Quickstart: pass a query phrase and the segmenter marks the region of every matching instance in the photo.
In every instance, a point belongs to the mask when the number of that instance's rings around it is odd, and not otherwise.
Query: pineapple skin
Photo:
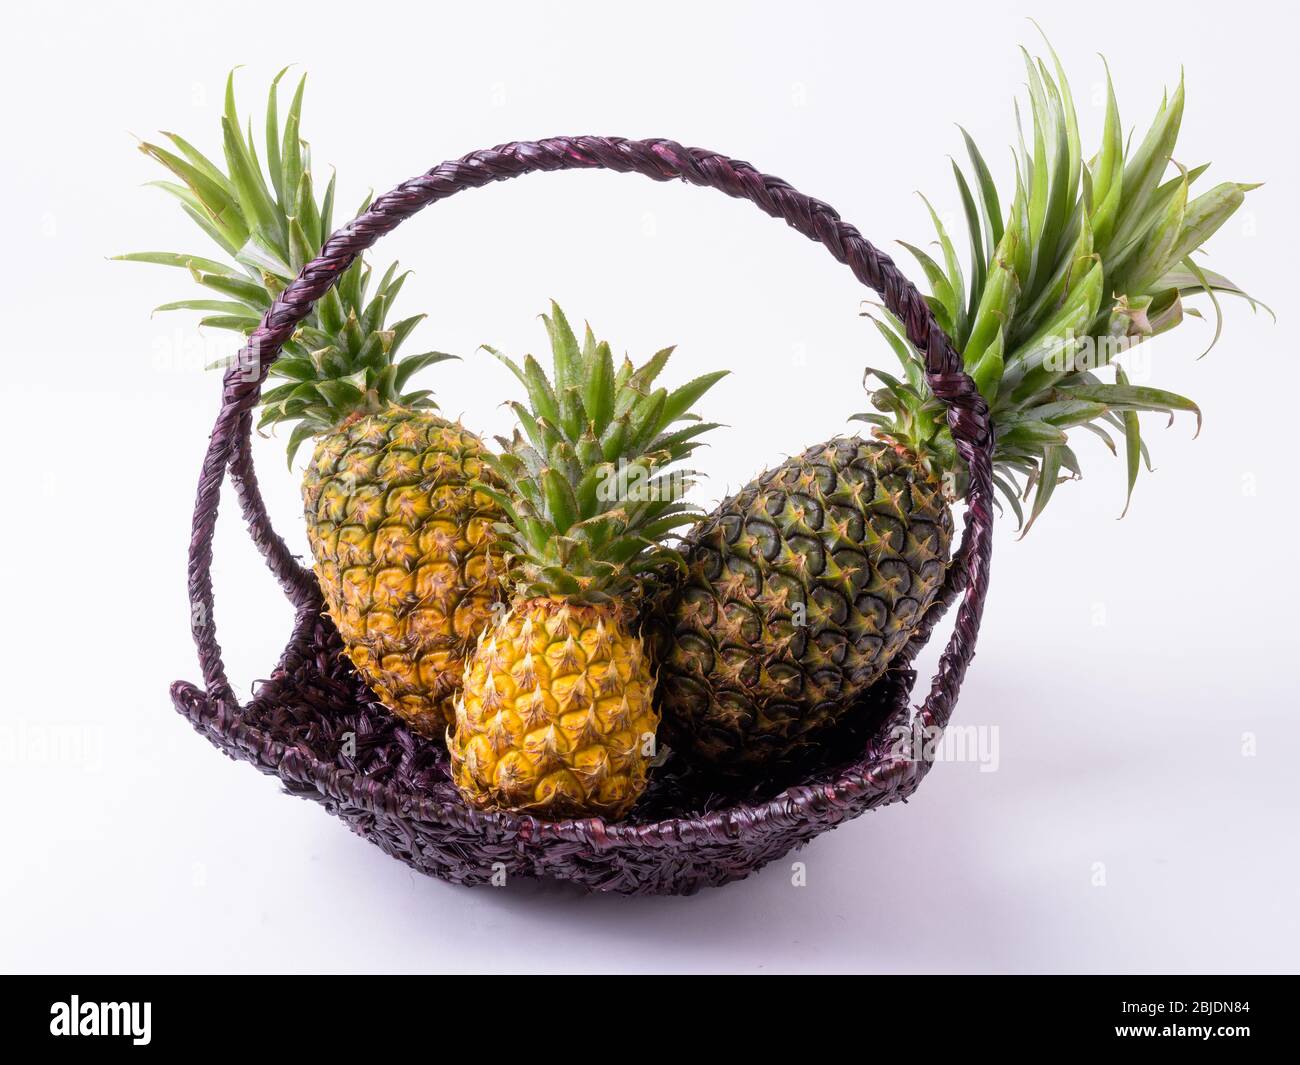
[[[820,737],[883,672],[907,641],[943,585],[953,533],[953,519],[939,480],[921,469],[915,458],[890,444],[853,437],[829,440],[765,473],[723,503],[694,530],[682,545],[689,572],[661,598],[650,622],[659,668],[661,706],[667,739],[693,763],[726,772],[774,768]]]
[[[463,687],[455,702],[455,726],[448,739],[454,781],[464,798],[481,808],[526,811],[548,820],[581,816],[620,818],[632,807],[645,788],[659,716],[653,704],[655,680],[642,638],[634,635],[618,604],[580,605],[549,596],[520,601],[482,636],[466,667]]]
[[[450,699],[460,683],[466,658],[479,634],[490,624],[501,597],[501,559],[493,544],[492,524],[505,517],[493,500],[467,486],[472,480],[491,476],[481,463],[482,443],[474,434],[425,410],[413,411],[396,406],[354,419],[319,440],[302,482],[304,509],[315,572],[330,615],[342,637],[349,658],[382,703],[420,734],[439,737],[450,719]]]

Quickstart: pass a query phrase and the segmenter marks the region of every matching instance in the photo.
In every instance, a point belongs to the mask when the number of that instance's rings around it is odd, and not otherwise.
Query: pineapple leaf
[[[395,389],[399,391],[404,388],[412,375],[425,367],[449,360],[459,360],[459,356],[441,352],[428,352],[422,354],[407,356],[394,365],[394,381]]]
[[[687,409],[722,377],[721,373],[706,374],[673,390],[653,386],[673,349],[663,349],[637,369],[627,358],[616,372],[610,345],[596,339],[588,324],[580,344],[561,309],[555,303],[542,317],[552,349],[553,380],[530,354],[521,364],[490,347],[484,348],[510,369],[524,390],[528,403],[510,402],[518,423],[511,440],[500,440],[503,454],[483,460],[503,480],[511,519],[496,528],[506,544],[514,583],[526,594],[560,596],[591,604],[637,593],[639,574],[681,561],[663,538],[698,520],[698,511],[681,499],[694,482],[692,471],[673,468],[715,424],[701,421]],[[685,421],[685,428],[666,432],[667,425]]]
[[[190,299],[165,303],[155,308],[153,313],[182,310],[217,312],[225,314],[248,316],[248,312],[254,309],[241,302],[217,300]],[[260,315],[252,315],[254,321],[259,320]]]
[[[995,431],[994,463],[1002,496],[1034,500],[1026,515],[1018,514],[1025,532],[1034,524],[1062,479],[1081,475],[1067,434],[1078,427],[1099,436],[1113,454],[1118,450],[1111,430],[1124,436],[1129,504],[1139,466],[1151,460],[1137,420],[1143,411],[1194,413],[1199,431],[1201,411],[1192,401],[1160,389],[1133,386],[1118,365],[1114,384],[1102,382],[1094,373],[1132,345],[1175,328],[1201,311],[1184,303],[1204,294],[1215,318],[1211,348],[1223,330],[1219,293],[1239,295],[1258,306],[1241,288],[1193,258],[1242,204],[1254,185],[1227,181],[1195,196],[1190,191],[1207,166],[1184,166],[1173,158],[1186,100],[1183,80],[1164,99],[1140,142],[1125,141],[1113,79],[1103,59],[1105,112],[1099,145],[1091,155],[1083,152],[1074,97],[1059,58],[1047,41],[1045,59],[1022,50],[1028,106],[1016,102],[1009,205],[1004,209],[983,154],[963,128],[969,170],[952,163],[971,260],[968,294],[962,300],[956,251],[930,207],[942,254],[941,262],[908,244],[930,289],[926,301],[961,353],[965,368],[989,404]],[[924,372],[924,362],[895,320],[868,314],[902,366],[902,379],[869,370],[882,386],[868,385],[876,412],[854,417],[872,426],[874,433],[916,453],[926,467],[962,474],[962,465]]]
[[[227,198],[233,201],[235,197],[235,191],[228,178],[211,160],[181,136],[167,131],[160,131],[181,153],[187,161],[223,191]]]
[[[226,298],[178,300],[162,305],[161,310],[192,310],[208,314],[198,324],[247,334],[255,328],[263,312],[319,250],[331,230],[336,179],[332,175],[318,204],[310,169],[310,151],[299,130],[306,78],[300,78],[281,124],[278,91],[288,67],[270,80],[261,132],[255,138],[252,115],[241,121],[236,104],[233,70],[227,80],[221,116],[221,154],[210,158],[179,134],[164,133],[172,149],[145,142],[139,149],[179,181],[156,182],[232,263],[199,256],[153,252],[118,256],[123,260],[186,267],[196,282]],[[327,431],[356,412],[373,412],[388,402],[423,409],[435,406],[427,389],[401,393],[414,371],[447,357],[433,352],[396,363],[397,350],[423,316],[408,317],[387,330],[383,324],[406,278],[393,263],[384,273],[373,298],[365,302],[371,267],[360,257],[347,267],[340,284],[328,290],[283,348],[278,375],[300,383],[291,394],[272,389],[263,399],[262,426],[287,421],[298,423],[290,439],[291,452],[309,435]],[[264,140],[265,166],[259,156],[258,141]]]
[[[223,119],[223,133],[226,158],[243,216],[253,223],[254,228],[264,234],[276,232],[276,220],[274,208],[270,203],[261,184],[260,174],[255,172],[251,158],[238,126],[227,119]]]
[[[958,333],[959,313],[964,316],[964,309],[959,310],[960,295],[950,279],[928,253],[913,245],[901,240],[897,242],[915,258],[925,274],[931,289],[931,306],[946,323],[946,331],[951,334]]]
[[[1061,392],[1077,399],[1093,400],[1115,410],[1149,411],[1169,413],[1171,425],[1175,411],[1189,412],[1195,415],[1197,436],[1201,430],[1202,415],[1199,407],[1191,400],[1168,391],[1142,386],[1122,384],[1073,385],[1062,387]]]
[[[1126,453],[1127,492],[1124,508],[1120,516],[1121,520],[1127,513],[1132,499],[1133,491],[1139,471],[1142,445],[1139,418],[1137,410],[1124,410],[1121,415],[1124,426]],[[1122,387],[1129,387],[1129,381],[1122,367],[1116,366],[1116,383]]]
[[[288,196],[297,193],[297,186],[285,187],[281,167],[281,149],[279,127],[278,85],[290,67],[286,66],[279,71],[272,80],[268,92],[265,120],[266,163],[275,193],[276,200],[282,210],[288,206]]]
[[[264,310],[270,307],[271,299],[263,286],[231,275],[196,272],[193,276],[196,281],[203,286],[233,297],[244,304]]]
[[[966,219],[968,236],[970,242],[971,272],[971,286],[963,330],[952,339],[961,345],[966,339],[965,328],[968,321],[975,316],[977,308],[976,301],[986,282],[988,268],[982,237],[982,224],[976,204],[964,174],[953,159],[952,169]]]
[[[1058,445],[1044,447],[1040,466],[1037,472],[1035,495],[1030,515],[1021,532],[1021,538],[1026,535],[1046,506],[1060,481],[1063,448]]]
[[[675,390],[666,397],[660,423],[653,432],[658,432],[668,425],[689,416],[689,410],[713,385],[728,375],[730,371],[723,370],[700,376]]]
[[[614,371],[612,353],[608,343],[595,343],[589,324],[586,328],[586,339],[582,356],[590,361],[590,371],[586,380],[585,407],[590,417],[593,431],[597,437],[604,432],[614,414],[615,398]]]
[[[332,233],[332,217],[336,180],[336,174],[332,172],[323,197],[321,203],[320,213],[321,221],[320,225],[322,237],[322,246]]]
[[[202,327],[212,328],[236,332],[246,336],[256,328],[260,320],[254,316],[230,315],[213,315],[202,318],[198,324]]]
[[[981,196],[982,219],[985,227],[984,244],[990,251],[999,245],[1003,234],[1002,215],[997,190],[989,169],[978,147],[968,132],[959,125],[977,181]]]
[[[216,261],[197,256],[163,252],[147,252],[143,253],[130,253],[113,256],[112,260],[164,265],[184,268],[192,273],[196,272],[229,275],[235,272],[228,266]]]
[[[288,467],[292,469],[294,459],[299,448],[304,441],[316,435],[320,430],[304,420],[295,425],[290,435],[288,446]]]
[[[964,336],[966,313],[965,282],[953,244],[938,214],[928,199],[921,193],[921,198],[926,207],[937,235],[945,266],[945,275],[952,297],[949,316],[953,324],[954,333]]]
[[[233,191],[226,191],[230,186],[219,183],[211,178],[201,169],[158,146],[145,142],[140,145],[140,150],[178,176],[184,184],[194,192],[215,224],[229,235],[230,242],[237,245],[247,239],[248,230]]]

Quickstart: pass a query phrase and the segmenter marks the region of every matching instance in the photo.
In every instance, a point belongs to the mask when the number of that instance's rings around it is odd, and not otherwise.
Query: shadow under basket
[[[566,137],[504,145],[447,162],[379,197],[366,212],[338,231],[273,304],[223,379],[223,400],[200,477],[188,567],[192,625],[205,687],[178,681],[172,687],[173,702],[195,728],[226,754],[278,777],[288,792],[318,801],[362,836],[418,870],[460,884],[486,884],[517,876],[569,881],[591,890],[638,894],[684,894],[737,879],[867,810],[909,797],[931,767],[927,754],[949,719],[973,651],[987,585],[991,540],[991,443],[986,406],[919,292],[892,263],[828,206],[738,160],[664,140]],[[314,576],[289,551],[268,520],[250,455],[252,414],[271,363],[293,331],[357,256],[408,216],[459,191],[536,171],[601,168],[716,189],[752,203],[823,246],[880,296],[925,356],[929,386],[947,408],[949,427],[971,475],[963,535],[940,595],[921,621],[905,651],[840,726],[778,777],[724,781],[695,773],[671,755],[653,771],[647,791],[625,820],[579,819],[549,822],[521,814],[482,811],[464,804],[450,781],[445,743],[417,736],[379,705],[343,655],[339,635],[325,614]],[[255,543],[297,611],[293,636],[273,673],[244,707],[233,696],[222,661],[213,614],[211,552],[221,485],[228,471]],[[909,664],[947,608],[960,598],[954,629],[924,703],[914,711],[908,702],[915,678]]]

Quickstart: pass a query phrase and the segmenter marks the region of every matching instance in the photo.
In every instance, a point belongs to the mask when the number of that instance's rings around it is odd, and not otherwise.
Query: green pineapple
[[[683,544],[690,577],[672,587],[657,613],[661,703],[668,735],[697,764],[723,769],[774,768],[821,739],[896,657],[941,589],[954,527],[949,506],[966,492],[966,479],[940,404],[926,385],[923,358],[908,341],[901,323],[884,311],[875,321],[902,370],[872,370],[874,411],[855,417],[873,427],[873,438],[834,438],[765,473],[718,507]],[[1069,85],[1053,53],[1051,66],[1026,54],[1031,118],[1029,141],[1020,136],[1010,205],[1005,212],[984,157],[968,135],[969,172],[953,164],[970,246],[970,270],[963,272],[955,247],[933,209],[941,262],[909,244],[930,286],[928,301],[990,406],[996,437],[994,460],[996,488],[1027,532],[1063,481],[1080,476],[1069,433],[1077,428],[1099,435],[1114,453],[1123,447],[1129,497],[1147,453],[1139,425],[1140,412],[1201,412],[1192,401],[1163,390],[1131,384],[1116,357],[1126,348],[1173,328],[1196,311],[1183,300],[1203,293],[1220,320],[1218,294],[1244,292],[1191,257],[1237,208],[1251,186],[1227,181],[1196,197],[1189,192],[1206,168],[1184,169],[1172,156],[1185,103],[1182,83],[1163,103],[1145,139],[1126,148],[1109,79],[1104,133],[1097,154],[1084,159]]]

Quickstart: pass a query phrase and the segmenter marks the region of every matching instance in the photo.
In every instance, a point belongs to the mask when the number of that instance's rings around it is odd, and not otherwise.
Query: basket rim
[[[289,744],[245,719],[246,712],[262,698],[258,693],[232,717],[197,687],[183,680],[172,685],[172,701],[197,730],[226,739],[246,753],[257,751],[283,778],[285,762],[302,764],[299,772],[290,764],[288,779],[313,785],[322,796],[349,803],[370,813],[478,831],[495,829],[522,839],[610,847],[684,842],[687,834],[739,839],[741,820],[745,828],[764,827],[779,818],[799,818],[807,812],[850,802],[868,794],[885,796],[919,782],[921,762],[895,755],[873,761],[878,741],[902,719],[912,720],[906,685],[899,676],[912,673],[911,669],[892,670],[884,677],[899,687],[893,706],[873,731],[864,752],[831,782],[815,785],[796,782],[768,799],[755,801],[740,799],[724,807],[688,817],[678,816],[634,823],[591,817],[547,821],[525,813],[481,810],[462,801],[439,799],[409,785],[386,782],[367,787],[357,782],[369,780],[364,773],[327,761],[305,747]],[[300,613],[287,653],[306,630],[311,618]]]

